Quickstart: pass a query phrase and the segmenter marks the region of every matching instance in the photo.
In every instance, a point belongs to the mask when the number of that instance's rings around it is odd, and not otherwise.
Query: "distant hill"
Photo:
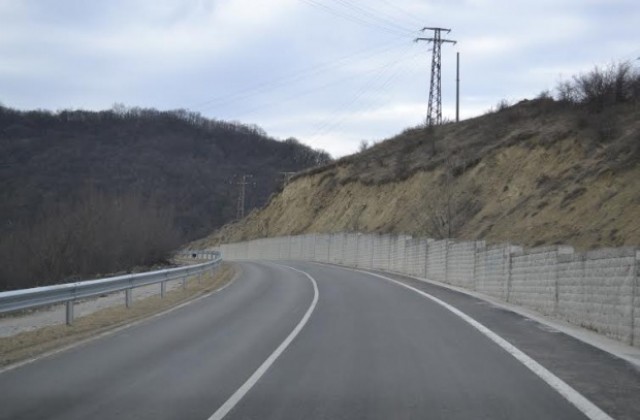
[[[259,127],[230,122],[210,120],[184,110],[162,111],[118,106],[111,110],[98,112],[78,111],[20,111],[0,106],[0,234],[10,231],[17,226],[27,225],[61,203],[76,200],[88,189],[109,195],[134,195],[171,207],[175,215],[175,223],[186,239],[195,239],[235,218],[238,189],[235,176],[252,173],[251,184],[247,189],[246,210],[263,205],[282,182],[281,172],[293,172],[329,162],[330,158],[326,152],[313,150],[293,139],[278,141],[269,137]]]
[[[554,99],[547,93],[534,100],[526,100],[512,106],[506,103],[480,117],[430,128],[420,127],[407,130],[362,152],[300,174],[263,209],[256,211],[240,222],[228,225],[196,245],[207,246],[255,238],[307,233],[356,232],[402,233],[437,238],[483,239],[490,243],[509,241],[528,246],[567,244],[583,249],[607,246],[640,246],[640,99],[640,74],[629,70],[629,65],[622,65],[603,74],[597,70],[560,86],[559,99]]]

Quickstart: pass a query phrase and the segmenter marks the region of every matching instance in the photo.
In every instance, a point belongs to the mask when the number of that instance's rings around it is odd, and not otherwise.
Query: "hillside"
[[[523,101],[476,118],[428,129],[420,128],[410,129],[359,154],[346,157],[328,165],[300,174],[262,210],[256,211],[240,222],[229,225],[196,244],[202,246],[254,238],[313,232],[319,233],[345,231],[406,233],[441,238],[484,239],[490,242],[510,241],[529,246],[562,243],[585,249],[603,246],[640,245],[640,107],[637,102],[619,102],[596,108],[543,96],[537,100]]]
[[[327,154],[304,146],[294,139],[280,141],[270,138],[258,127],[212,120],[182,110],[163,112],[151,109],[127,109],[118,105],[113,110],[100,112],[74,111],[21,111],[0,107],[0,282],[0,290],[17,289],[101,276],[106,274],[141,269],[167,263],[167,257],[183,243],[202,236],[236,217],[236,203],[239,192],[238,182],[242,174],[252,174],[246,196],[246,209],[262,205],[283,183],[281,171],[296,171],[330,161]]]
[[[270,138],[259,127],[205,119],[199,115],[182,110],[162,112],[153,109],[127,108],[118,105],[112,110],[99,112],[77,111],[19,111],[0,106],[0,178],[2,185],[0,192],[0,234],[20,225],[31,225],[35,219],[61,203],[79,200],[88,188],[116,196],[134,194],[173,209],[177,226],[187,238],[194,239],[235,218],[238,189],[235,176],[247,173],[253,175],[246,202],[247,209],[261,206],[280,185],[282,171],[296,171],[329,161],[327,153],[313,150],[292,139],[283,142]]]

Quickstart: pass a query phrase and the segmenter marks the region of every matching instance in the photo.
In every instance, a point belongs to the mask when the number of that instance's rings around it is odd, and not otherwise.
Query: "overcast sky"
[[[276,138],[294,137],[314,147],[325,149],[336,157],[356,151],[361,140],[378,141],[424,121],[428,94],[430,59],[429,44],[412,42],[423,26],[439,26],[453,29],[447,37],[458,41],[458,45],[445,44],[442,49],[443,116],[453,119],[455,106],[455,52],[461,53],[461,117],[480,115],[503,99],[512,101],[533,97],[572,75],[613,61],[628,60],[640,65],[640,1],[634,0],[152,0],[0,0],[0,104],[21,109],[110,109],[115,103],[162,109],[187,108],[208,117],[259,125]]]

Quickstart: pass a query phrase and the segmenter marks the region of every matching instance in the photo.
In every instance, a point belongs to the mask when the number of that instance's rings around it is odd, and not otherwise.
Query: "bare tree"
[[[450,155],[445,160],[442,173],[438,181],[438,186],[434,189],[427,192],[426,197],[425,210],[421,219],[421,229],[430,236],[436,239],[452,238],[458,236],[465,223],[479,211],[481,207],[480,203],[476,197],[479,187],[474,183],[463,187],[456,183],[455,177],[456,173],[464,172],[465,161],[461,159],[456,159]]]
[[[87,277],[131,269],[135,266],[150,265],[163,261],[171,251],[180,245],[182,238],[174,226],[173,213],[169,208],[133,195],[111,196],[89,190],[82,199],[74,203],[62,204],[48,212],[40,221],[31,226],[26,226],[0,239],[0,255],[3,260],[0,266],[0,290],[31,287],[59,282],[78,277]]]

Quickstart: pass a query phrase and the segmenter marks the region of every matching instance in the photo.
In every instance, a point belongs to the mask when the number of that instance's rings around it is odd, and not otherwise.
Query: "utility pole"
[[[431,74],[428,107],[426,122],[427,126],[440,125],[442,122],[442,110],[441,79],[441,47],[443,43],[449,43],[456,44],[457,41],[446,39],[442,39],[442,30],[449,34],[450,29],[435,27],[425,27],[420,31],[432,30],[434,33],[432,38],[419,37],[414,40],[415,42],[424,41],[433,43],[432,54]]]
[[[456,54],[456,123],[459,122],[460,98],[460,54],[458,51]]]
[[[245,204],[246,186],[250,183],[246,180],[253,177],[249,174],[243,174],[235,185],[239,185],[239,192],[237,202],[237,210],[236,219],[240,220],[244,218],[245,212]]]
[[[284,184],[282,185],[287,186],[291,179],[297,172],[294,172],[288,171],[286,172],[280,172],[281,175],[282,173]]]

